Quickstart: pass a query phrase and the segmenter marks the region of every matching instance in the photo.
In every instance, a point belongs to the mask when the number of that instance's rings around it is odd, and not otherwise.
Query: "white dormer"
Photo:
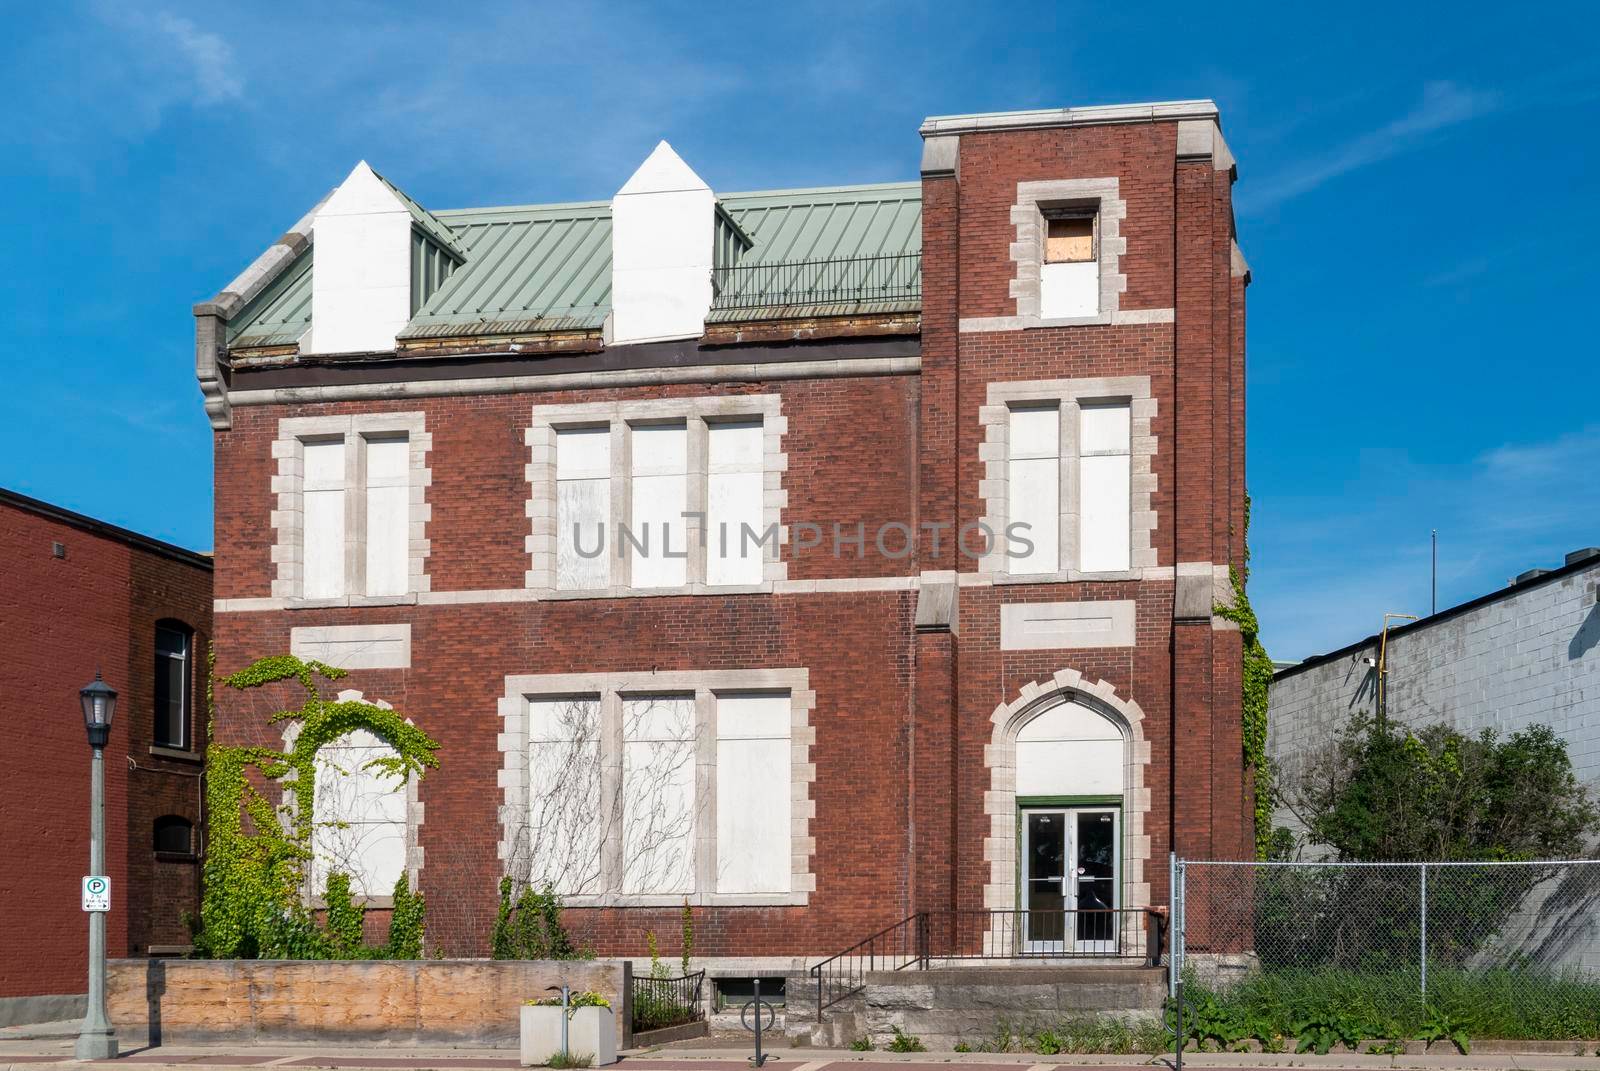
[[[617,344],[701,337],[711,302],[715,198],[710,188],[663,140],[612,199],[612,321],[610,342]]]
[[[393,189],[362,160],[317,212],[313,226],[312,327],[300,345],[308,353],[350,353],[394,350],[396,337],[412,316],[412,213]]]

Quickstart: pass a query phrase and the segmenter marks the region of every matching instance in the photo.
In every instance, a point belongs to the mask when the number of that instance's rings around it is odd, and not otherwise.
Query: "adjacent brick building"
[[[718,195],[663,143],[610,202],[428,212],[364,164],[197,315],[197,369],[215,431],[218,671],[286,650],[350,668],[338,686],[401,709],[441,743],[441,767],[403,794],[369,778],[319,808],[319,868],[349,868],[374,907],[401,872],[427,892],[429,945],[454,955],[485,953],[501,874],[558,888],[575,927],[603,953],[640,953],[646,929],[675,934],[682,903],[693,906],[700,955],[792,958],[832,952],[915,910],[1032,911],[1010,936],[1042,949],[1121,941],[1061,911],[1165,905],[1167,852],[1230,859],[1250,851],[1251,795],[1240,743],[1240,635],[1214,611],[1243,555],[1245,263],[1233,238],[1233,165],[1210,101],[928,119],[920,183]],[[218,738],[278,743],[264,698],[221,696]]]
[[[0,489],[0,618],[5,656],[0,662],[0,704],[14,729],[0,789],[0,835],[20,859],[0,872],[0,1024],[81,1015],[87,968],[87,927],[79,902],[79,884],[88,867],[89,752],[77,692],[99,672],[120,695],[105,758],[107,813],[107,873],[112,879],[113,909],[108,917],[108,950],[113,957],[174,954],[188,947],[186,915],[198,909],[197,837],[205,724],[204,656],[211,632],[212,566],[208,557]]]

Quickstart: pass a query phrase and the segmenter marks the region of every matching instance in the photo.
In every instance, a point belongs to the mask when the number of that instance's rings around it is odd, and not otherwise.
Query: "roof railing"
[[[803,306],[827,306],[876,303],[901,303],[921,300],[921,252],[890,255],[809,261],[738,264],[713,268],[713,309],[721,310]]]

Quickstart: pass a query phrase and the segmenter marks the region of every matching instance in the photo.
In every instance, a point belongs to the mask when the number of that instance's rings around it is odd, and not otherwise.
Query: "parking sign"
[[[82,910],[86,912],[109,912],[111,898],[109,877],[103,876],[84,876],[82,883]]]

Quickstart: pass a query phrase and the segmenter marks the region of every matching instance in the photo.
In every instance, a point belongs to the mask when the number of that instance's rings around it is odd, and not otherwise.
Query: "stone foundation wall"
[[[514,1047],[519,1037],[519,1008],[525,1000],[546,998],[550,986],[594,991],[608,998],[615,1013],[618,1049],[631,1045],[631,1014],[626,1002],[631,965],[624,961],[506,961],[472,960],[390,961],[113,960],[109,968],[108,997],[110,1019],[121,1028],[149,1027],[151,1042],[286,1041],[380,1041],[390,1043]]]
[[[1159,1017],[1166,992],[1165,970],[1158,968],[1087,967],[1067,968],[940,969],[921,972],[885,972],[868,974],[864,990],[824,1011],[822,1024],[815,1022],[814,988],[807,989],[800,976],[790,977],[785,1033],[794,1044],[844,1048],[866,1035],[881,1049],[892,1038],[894,1027],[918,1038],[932,1051],[951,1050],[958,1042],[977,1043],[993,1036],[1002,1024],[1020,1033],[1056,1026],[1066,1020],[1106,1016],[1128,1020]]]

